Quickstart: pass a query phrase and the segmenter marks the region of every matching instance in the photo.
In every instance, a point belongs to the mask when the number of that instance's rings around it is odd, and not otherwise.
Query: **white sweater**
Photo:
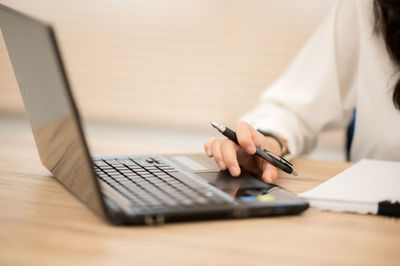
[[[356,161],[362,158],[371,158],[389,160],[400,160],[400,111],[395,109],[392,100],[394,86],[399,77],[394,64],[390,59],[382,36],[374,33],[373,0],[342,0],[337,3],[332,11],[310,39],[301,50],[284,74],[269,88],[263,93],[259,102],[255,108],[241,118],[255,127],[275,132],[287,139],[290,152],[293,156],[310,151],[316,144],[317,135],[324,130],[341,127],[345,127],[350,123],[353,109],[356,108],[356,119],[354,136],[351,151],[351,159]]]

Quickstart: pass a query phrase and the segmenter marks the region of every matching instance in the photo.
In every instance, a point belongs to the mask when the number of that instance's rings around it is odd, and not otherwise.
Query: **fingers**
[[[211,158],[213,155],[212,151],[212,147],[213,143],[216,138],[217,137],[213,137],[209,139],[204,145],[204,149],[207,155],[207,156]]]
[[[241,147],[243,147],[247,153],[252,154],[256,153],[256,145],[261,147],[265,145],[266,138],[260,133],[247,123],[242,121],[239,121],[236,126],[236,133],[238,141]],[[278,177],[278,173],[277,168],[272,165],[268,163],[263,163],[262,175],[261,177],[265,182],[272,183],[276,182]]]
[[[278,172],[277,168],[272,165],[268,163],[266,163],[263,170],[261,178],[264,182],[271,183],[275,183],[278,177]]]
[[[273,183],[277,180],[278,174],[276,167],[264,161],[260,163],[254,163],[261,160],[253,155],[256,151],[256,145],[260,147],[268,147],[271,145],[264,136],[245,122],[238,122],[236,126],[236,134],[239,144],[238,145],[226,138],[218,138],[214,137],[209,139],[204,145],[204,149],[206,153],[210,158],[213,157],[219,168],[224,171],[228,169],[232,176],[239,176],[241,171],[239,166],[238,157],[239,154],[240,165],[249,171],[257,173],[262,172],[261,178],[266,182]]]
[[[236,128],[236,133],[239,144],[243,147],[246,152],[250,154],[254,154],[256,151],[256,147],[254,143],[254,132],[255,130],[248,124],[245,122],[241,121],[237,123]]]
[[[225,170],[227,169],[226,164],[224,163],[222,151],[221,149],[222,145],[222,139],[215,139],[213,142],[212,148],[212,152],[214,159],[216,162],[219,168],[224,171]]]
[[[254,140],[258,138],[259,136],[257,135],[263,136],[260,134],[246,122],[241,121],[237,123],[236,128],[236,133],[239,144],[246,152],[250,154],[254,154],[256,152],[256,148]],[[214,146],[220,142],[219,138],[212,137],[209,141],[208,140],[204,146],[206,153],[209,157],[213,157]]]
[[[214,159],[220,169],[223,170],[229,169],[232,176],[236,176],[240,175],[240,169],[236,154],[239,148],[235,143],[227,139],[215,138],[211,138],[204,146],[206,154],[210,157],[214,157]]]
[[[238,146],[234,143],[232,141],[226,140],[222,142],[222,144],[221,148],[223,159],[225,163],[225,164],[232,176],[239,176],[240,174],[240,169],[239,164],[237,158],[237,154]]]

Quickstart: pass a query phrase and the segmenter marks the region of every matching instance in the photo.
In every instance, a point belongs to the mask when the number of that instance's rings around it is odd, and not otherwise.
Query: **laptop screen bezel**
[[[30,119],[31,124],[39,154],[42,163],[56,178],[62,184],[88,207],[96,213],[109,221],[113,218],[107,208],[101,192],[100,186],[92,166],[90,152],[85,138],[80,115],[73,96],[64,66],[60,51],[57,42],[55,33],[51,25],[47,23],[29,16],[0,4],[0,31],[6,44],[6,46],[13,68],[25,107],[26,103],[24,97],[24,88],[21,88],[19,80],[19,73],[17,73],[15,66],[16,63],[10,51],[7,37],[4,33],[6,27],[12,24],[11,20],[13,19],[19,22],[27,23],[38,27],[42,27],[47,36],[43,41],[50,45],[52,50],[47,51],[53,55],[54,62],[60,75],[60,79],[63,84],[59,84],[65,91],[65,99],[69,106],[69,114],[74,127],[74,133],[79,140],[79,147],[81,154],[81,159],[85,168],[86,175],[81,178],[87,178],[91,182],[82,182],[94,186],[89,189],[97,195],[91,195],[96,202],[92,203],[89,202],[64,180],[59,178],[47,163],[43,155],[47,152],[43,149],[43,145],[39,145],[37,137],[35,133],[36,128],[33,126],[31,117],[29,117],[28,109],[26,108],[27,114]]]

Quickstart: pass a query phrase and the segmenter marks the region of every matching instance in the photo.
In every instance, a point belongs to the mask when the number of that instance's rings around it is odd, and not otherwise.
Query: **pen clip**
[[[271,155],[277,159],[282,163],[289,165],[291,167],[293,166],[292,163],[291,163],[285,159],[285,158],[280,155],[279,155],[272,151],[267,149],[264,149],[265,152]]]

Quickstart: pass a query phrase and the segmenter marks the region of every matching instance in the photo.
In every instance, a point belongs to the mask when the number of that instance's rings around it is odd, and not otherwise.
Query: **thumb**
[[[267,163],[266,163],[261,177],[264,182],[271,183],[275,183],[276,179],[277,181],[278,173],[277,168],[271,164]]]

